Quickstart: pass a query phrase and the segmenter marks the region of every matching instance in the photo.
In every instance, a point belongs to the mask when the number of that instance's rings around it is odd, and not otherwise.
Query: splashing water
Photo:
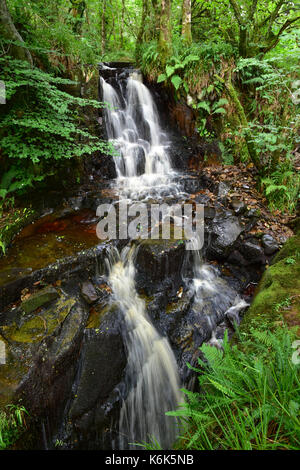
[[[101,84],[103,92],[103,101],[111,106],[105,110],[105,121],[108,138],[115,148],[118,154],[114,158],[117,174],[117,186],[121,195],[132,199],[164,195],[178,192],[178,184],[172,181],[176,174],[172,169],[167,149],[168,145],[159,124],[156,106],[148,89],[141,81],[139,76],[135,71],[127,80],[125,96],[119,96],[115,89],[101,77]]]
[[[175,357],[166,338],[160,336],[147,316],[144,302],[136,293],[134,278],[135,273],[134,262],[134,249],[125,246],[120,256],[115,250],[109,261],[109,282],[113,291],[115,299],[123,312],[126,328],[124,332],[124,340],[127,353],[127,364],[125,381],[127,390],[120,413],[119,430],[120,435],[118,448],[122,449],[127,448],[129,443],[148,441],[154,437],[164,449],[169,449],[176,439],[177,427],[173,417],[165,416],[166,412],[177,408],[182,399],[179,389],[180,385]]]

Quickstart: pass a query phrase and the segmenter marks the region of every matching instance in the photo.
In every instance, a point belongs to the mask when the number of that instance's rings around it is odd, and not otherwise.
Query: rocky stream
[[[231,335],[241,320],[265,268],[279,248],[278,243],[268,233],[259,239],[250,232],[259,219],[259,212],[248,208],[238,197],[229,201],[227,197],[230,187],[222,181],[217,181],[193,169],[194,150],[167,117],[169,112],[156,89],[144,84],[140,72],[129,65],[109,63],[100,65],[99,98],[109,104],[94,126],[115,144],[116,156],[91,159],[88,166],[89,180],[75,191],[71,190],[58,202],[52,204],[51,194],[41,207],[38,219],[24,228],[15,238],[6,256],[0,259],[0,405],[21,402],[29,412],[28,430],[15,446],[21,449],[54,449],[58,441],[61,449],[132,449],[135,444],[154,435],[164,448],[171,448],[178,432],[175,418],[166,416],[165,412],[177,408],[183,399],[180,388],[197,389],[196,373],[186,365],[196,366],[200,347],[205,341],[221,349],[225,330]],[[116,208],[125,200],[129,204],[140,202],[147,204],[201,204],[204,208],[204,242],[202,249],[186,250],[186,238],[152,239],[130,239],[100,240],[95,231],[98,223],[97,208],[102,204],[109,204]]]

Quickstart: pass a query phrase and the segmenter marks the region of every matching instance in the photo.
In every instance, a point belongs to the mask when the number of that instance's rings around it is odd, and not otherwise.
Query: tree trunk
[[[6,3],[6,0],[0,0],[0,19],[1,29],[6,40],[10,40],[15,42],[24,43],[23,39],[17,30],[13,22]],[[31,65],[33,65],[32,57],[28,49],[24,46],[15,45],[11,44],[9,47],[8,53],[17,59],[27,61]]]
[[[123,30],[124,26],[125,12],[125,0],[122,0],[122,7],[121,16],[120,33],[120,44],[122,50],[124,47],[124,34]]]
[[[183,0],[182,11],[182,37],[186,43],[190,44],[191,43],[192,43],[191,20],[191,0]]]
[[[101,54],[103,55],[105,54],[106,42],[106,21],[105,23],[106,17],[105,19],[106,13],[106,0],[102,0],[103,4],[102,8],[101,23]]]
[[[145,37],[145,28],[146,18],[148,15],[148,0],[143,0],[142,13],[141,22],[138,34],[137,41],[137,46],[138,46],[144,41]]]
[[[166,65],[167,58],[171,55],[172,49],[171,26],[171,0],[161,0],[160,21],[159,44],[160,61],[162,66]]]
[[[224,84],[228,95],[235,107],[238,118],[245,133],[244,136],[248,156],[252,161],[255,167],[259,170],[261,170],[262,166],[258,155],[257,154],[252,141],[252,137],[249,129],[249,125],[247,119],[244,109],[240,101],[237,93],[232,83],[231,78],[231,72],[229,72],[228,78],[229,79],[225,80],[216,74],[215,76],[220,82]]]
[[[152,39],[157,39],[159,38],[160,26],[160,0],[151,0],[152,6],[151,13],[152,11],[152,16],[154,20],[152,21],[153,25],[153,32],[152,37],[149,38]]]

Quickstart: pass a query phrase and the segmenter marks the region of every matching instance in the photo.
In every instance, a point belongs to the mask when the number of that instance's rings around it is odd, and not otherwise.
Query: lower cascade
[[[156,330],[147,316],[144,301],[138,296],[135,287],[134,249],[125,246],[121,254],[115,251],[111,254],[109,269],[109,282],[116,300],[119,304],[124,317],[126,328],[123,335],[127,354],[127,365],[125,373],[126,388],[120,414],[119,427],[119,441],[116,446],[120,449],[127,449],[129,443],[144,442],[154,438],[165,449],[169,448],[175,441],[177,428],[173,418],[165,415],[167,411],[176,409],[182,400],[179,390],[179,379],[175,357],[167,339],[162,337]]]

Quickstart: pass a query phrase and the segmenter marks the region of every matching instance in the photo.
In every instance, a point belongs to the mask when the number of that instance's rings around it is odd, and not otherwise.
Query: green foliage
[[[10,446],[17,440],[21,433],[24,429],[25,424],[25,414],[29,415],[24,406],[20,405],[15,405],[11,404],[7,405],[5,410],[0,410],[0,450],[6,449]]]
[[[292,349],[293,334],[284,328],[274,332],[251,330],[251,334],[243,335],[243,349],[230,345],[225,335],[223,351],[207,345],[202,345],[201,350],[205,357],[205,361],[199,359],[200,368],[198,377],[201,393],[186,392],[187,400],[183,408],[167,414],[181,418],[183,430],[178,447],[187,449],[208,450],[255,450],[298,449],[300,444],[300,390],[299,367],[292,362]]]
[[[34,181],[42,181],[46,175],[37,176],[29,173],[20,166],[13,165],[8,171],[4,173],[0,183],[0,198],[5,199],[7,195],[17,191],[23,189],[27,186],[32,186]]]
[[[295,209],[299,200],[300,178],[293,170],[292,161],[287,158],[283,163],[279,164],[277,169],[268,177],[261,178],[261,184],[263,187],[271,209],[278,208],[283,211],[285,210],[292,213]]]
[[[76,111],[77,107],[91,106],[99,108],[104,106],[98,102],[74,97],[59,88],[74,83],[69,80],[55,77],[36,68],[30,68],[26,62],[5,58],[0,58],[1,73],[0,78],[6,83],[7,104],[0,109],[0,117],[1,129],[0,133],[2,155],[9,159],[8,168],[2,177],[0,185],[0,194],[1,198],[26,186],[31,186],[33,182],[40,181],[47,175],[53,171],[53,162],[89,154],[97,150],[108,152],[108,146],[85,130],[81,128]]]

